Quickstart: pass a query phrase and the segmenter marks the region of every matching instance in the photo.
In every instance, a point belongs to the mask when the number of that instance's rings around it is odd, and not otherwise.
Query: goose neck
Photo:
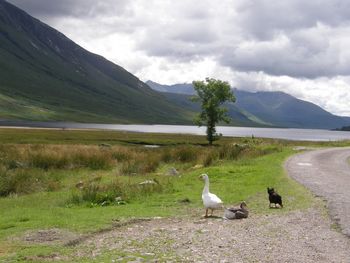
[[[203,190],[203,194],[205,194],[209,193],[209,179],[205,179],[205,185]]]

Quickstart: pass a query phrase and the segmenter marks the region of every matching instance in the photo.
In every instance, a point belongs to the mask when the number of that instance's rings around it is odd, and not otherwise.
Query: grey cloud
[[[244,34],[263,40],[274,38],[276,34],[285,33],[300,29],[315,27],[319,23],[332,26],[337,26],[343,24],[348,24],[350,21],[350,6],[346,0],[321,1],[317,0],[311,0],[307,1],[301,0],[286,1],[272,0],[249,0],[243,2],[237,9],[239,14],[238,21],[241,27],[245,29]]]
[[[140,50],[144,50],[147,54],[151,56],[166,57],[180,61],[192,60],[199,57],[214,54],[220,44],[217,42],[218,36],[215,31],[210,29],[210,24],[206,21],[192,21],[191,23],[181,22],[170,24],[153,24],[152,28],[148,29],[145,34],[139,41],[136,48]]]
[[[198,59],[205,54],[204,53],[208,50],[204,48],[199,48],[193,45],[179,41],[163,39],[159,39],[154,40],[148,39],[142,42],[142,49],[150,56],[160,57],[164,57],[170,59],[174,61],[184,62]]]
[[[244,72],[264,72],[269,75],[280,76],[284,75],[289,76],[303,78],[317,78],[322,76],[331,77],[339,75],[350,75],[350,57],[346,50],[342,50],[339,46],[339,42],[345,45],[350,40],[338,39],[336,34],[334,35],[327,30],[323,33],[321,29],[315,29],[297,32],[292,34],[288,37],[284,35],[270,41],[249,42],[243,43],[234,49],[230,48],[223,52],[220,61],[223,65],[228,66],[236,70]]]
[[[28,12],[34,16],[51,18],[56,17],[64,17],[68,16],[81,17],[93,17],[101,15],[105,15],[106,13],[115,14],[119,14],[125,12],[127,9],[128,0],[106,0],[102,1],[90,0],[57,0],[52,1],[44,0],[7,0],[11,3]]]
[[[187,25],[183,25],[173,31],[169,36],[170,40],[180,41],[191,44],[203,44],[207,45],[217,40],[217,35],[214,30],[211,29],[207,22],[192,22],[191,24]]]
[[[342,27],[350,27],[350,7],[345,0],[326,1],[312,0],[307,1],[301,0],[286,1],[274,0],[256,0],[240,1],[235,5],[233,1],[227,0],[221,9],[207,2],[208,9],[196,8],[192,5],[190,10],[199,10],[199,16],[178,4],[174,4],[170,14],[176,22],[170,24],[154,23],[151,28],[144,28],[144,35],[138,40],[137,49],[142,50],[148,55],[173,59],[177,61],[188,61],[205,56],[214,57],[218,63],[235,71],[248,72],[262,72],[276,76],[288,76],[306,78],[317,78],[321,76],[333,77],[333,76],[350,74],[350,56],[338,45],[337,40],[345,46],[347,39],[338,39],[339,32],[333,33]],[[183,15],[177,8],[183,11]]]

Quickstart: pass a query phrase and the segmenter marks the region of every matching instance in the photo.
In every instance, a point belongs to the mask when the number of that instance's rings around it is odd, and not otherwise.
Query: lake
[[[350,132],[342,131],[336,131],[316,129],[272,128],[235,127],[223,126],[218,126],[217,131],[225,136],[238,137],[252,137],[250,136],[265,138],[270,138],[294,140],[319,141],[333,141],[350,139]],[[18,121],[0,121],[0,126],[27,127],[47,128],[72,129],[91,129],[114,130],[130,131],[135,132],[158,133],[171,133],[190,134],[205,135],[206,128],[202,127],[181,125],[129,125],[107,124],[80,123],[62,122],[40,122]]]

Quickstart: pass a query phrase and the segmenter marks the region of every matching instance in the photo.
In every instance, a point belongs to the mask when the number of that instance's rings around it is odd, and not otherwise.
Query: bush
[[[185,162],[183,163],[189,162],[193,162],[197,160],[198,158],[198,150],[191,146],[182,146],[180,147],[175,149],[174,152],[174,156],[176,161]]]
[[[31,167],[39,168],[47,170],[51,168],[60,169],[64,168],[68,166],[68,156],[59,152],[44,150],[44,151],[31,154],[29,158],[29,162]]]
[[[161,157],[160,159],[162,162],[169,163],[173,161],[174,161],[174,159],[170,150],[171,149],[165,148],[167,149],[163,149],[161,153]]]
[[[118,148],[117,151],[113,151],[112,154],[112,158],[118,160],[116,161],[122,162],[128,160],[132,158],[132,151],[128,149],[120,148]]]
[[[204,157],[203,162],[202,162],[205,167],[207,167],[211,165],[216,159],[217,161],[218,156],[217,152],[211,151],[206,155]]]
[[[94,170],[105,169],[111,169],[114,164],[112,160],[112,156],[108,153],[107,153],[100,151],[93,151],[89,150],[91,151],[80,151],[72,156],[72,166],[79,167],[86,167]]]
[[[21,147],[21,150],[15,153],[12,151],[7,151],[6,156],[7,162],[9,167],[14,169],[19,167],[38,168],[46,170],[51,169],[71,169],[84,167],[96,170],[99,169],[109,169],[113,167],[115,163],[110,150],[94,146],[57,146],[47,145],[39,147],[38,145],[33,146],[29,145]]]
[[[28,171],[24,169],[8,170],[3,167],[0,170],[0,196],[6,196],[12,194],[26,194],[36,192],[45,189],[46,181],[45,175],[41,171],[33,170]]]
[[[220,159],[229,160],[234,160],[236,159],[241,155],[243,151],[249,148],[249,146],[245,144],[242,145],[238,144],[230,144],[222,146],[219,150],[219,157]]]
[[[156,179],[145,181],[148,183],[142,184],[138,183],[124,182],[117,180],[109,184],[102,185],[102,184],[91,183],[79,191],[75,191],[67,202],[70,203],[76,204],[87,203],[90,205],[100,205],[100,206],[124,204],[129,201],[135,199],[141,199],[147,196],[165,191],[172,191],[172,185],[169,181],[165,182],[160,182]]]

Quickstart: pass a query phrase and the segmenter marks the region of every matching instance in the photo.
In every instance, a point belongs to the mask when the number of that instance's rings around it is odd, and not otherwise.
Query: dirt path
[[[330,263],[350,263],[350,240],[340,233],[331,229],[331,221],[322,208],[313,208],[302,212],[298,211],[282,215],[253,216],[243,220],[203,219],[197,217],[187,218],[155,219],[126,226],[98,235],[84,242],[77,247],[77,257],[87,257],[91,259],[95,258],[102,254],[112,253],[112,262],[227,262],[244,263],[248,262],[291,263],[305,262]]]
[[[335,148],[311,151],[291,157],[286,164],[286,168],[290,176],[306,186],[315,194],[327,200],[328,206],[332,219],[334,220],[340,225],[342,232],[350,237],[350,167],[349,163],[350,151],[350,147],[345,148]]]

